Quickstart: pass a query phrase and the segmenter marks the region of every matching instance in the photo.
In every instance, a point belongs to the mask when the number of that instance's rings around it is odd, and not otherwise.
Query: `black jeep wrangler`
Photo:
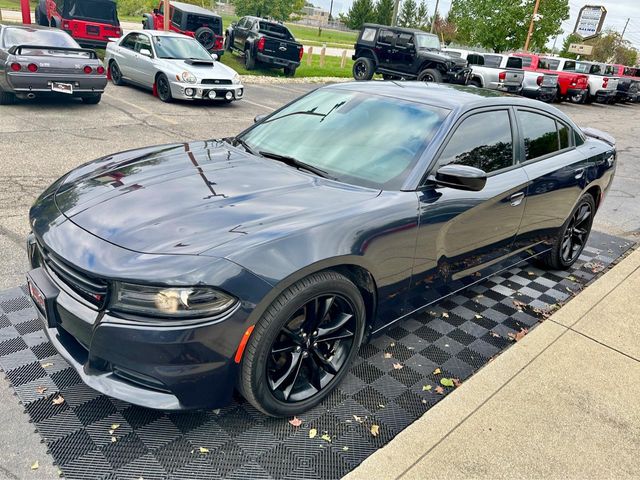
[[[384,79],[409,79],[422,81],[443,82],[466,84],[471,72],[466,60],[448,55],[441,51],[438,37],[420,30],[371,24],[365,24],[360,33],[355,48],[353,75],[356,80],[370,80],[376,72],[382,74]]]

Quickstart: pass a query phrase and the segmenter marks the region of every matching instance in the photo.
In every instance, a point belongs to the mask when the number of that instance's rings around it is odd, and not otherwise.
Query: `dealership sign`
[[[583,55],[591,55],[593,51],[593,46],[589,45],[581,44],[575,44],[571,43],[568,49],[568,52]]]
[[[607,12],[606,7],[600,6],[587,5],[581,8],[575,27],[574,32],[584,38],[589,38],[598,35],[602,28]]]

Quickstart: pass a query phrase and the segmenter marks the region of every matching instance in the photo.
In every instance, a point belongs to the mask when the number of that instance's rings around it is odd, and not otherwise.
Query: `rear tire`
[[[284,73],[286,77],[294,77],[296,72],[297,67],[284,67]]]
[[[123,79],[122,74],[115,60],[113,60],[109,65],[109,71],[111,79],[114,85],[121,86],[125,83]]]
[[[418,75],[417,80],[419,81],[430,82],[441,83],[443,79],[441,72],[436,69],[423,69]]]
[[[352,71],[353,76],[356,81],[367,81],[372,79],[375,71],[375,65],[373,60],[367,57],[359,57],[355,62],[353,66]]]
[[[556,270],[565,270],[571,267],[579,257],[583,250],[590,234],[596,209],[594,198],[589,194],[585,194],[580,199],[568,218],[562,227],[558,236],[554,242],[551,250],[544,255],[537,258],[537,263],[546,268]]]
[[[83,102],[84,103],[88,105],[95,105],[100,103],[102,95],[101,94],[98,94],[90,96],[85,96],[81,97],[81,98]]]
[[[287,289],[270,305],[255,326],[244,353],[239,384],[240,391],[252,405],[267,415],[279,417],[289,417],[299,414],[316,406],[336,388],[347,373],[358,351],[364,336],[366,321],[366,309],[358,288],[348,279],[337,272],[325,271],[304,278]]]
[[[6,92],[0,88],[0,105],[10,105],[14,104],[16,100],[16,96],[14,94],[10,92]]]
[[[245,68],[248,70],[253,70],[255,67],[255,59],[254,59],[250,48],[246,48],[244,52],[244,58]]]

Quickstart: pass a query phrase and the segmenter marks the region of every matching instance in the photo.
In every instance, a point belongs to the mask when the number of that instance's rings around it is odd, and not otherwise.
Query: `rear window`
[[[65,32],[53,30],[44,30],[24,28],[9,28],[5,29],[3,37],[3,45],[6,49],[16,45],[28,45],[48,47],[80,48],[76,41]]]
[[[283,25],[260,21],[259,24],[259,29],[260,33],[285,40],[293,40],[293,37],[287,28]]]
[[[207,27],[212,29],[215,34],[220,35],[222,34],[222,23],[220,18],[216,16],[207,16],[203,15],[187,14],[186,31],[195,31],[202,27]]]
[[[103,0],[65,0],[63,15],[66,18],[100,22],[114,25],[118,23],[117,11],[115,2]]]
[[[551,70],[557,70],[559,66],[560,62],[558,59],[548,58],[544,58],[545,63],[548,65],[548,69]]]

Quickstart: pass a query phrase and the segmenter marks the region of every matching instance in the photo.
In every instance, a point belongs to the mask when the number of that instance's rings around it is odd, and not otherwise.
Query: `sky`
[[[607,10],[607,16],[603,28],[605,29],[609,27],[622,32],[627,18],[631,18],[625,34],[625,39],[629,40],[636,48],[640,49],[640,0],[569,0],[570,8],[570,19],[564,22],[562,26],[565,33],[558,38],[556,47],[561,47],[563,38],[573,30],[580,8],[585,5],[603,5]],[[334,14],[348,11],[353,0],[334,0],[333,4]],[[446,15],[451,5],[451,0],[440,0],[439,7],[441,14]],[[311,0],[315,5],[329,10],[330,0]],[[435,7],[436,0],[426,0],[431,14],[432,14]],[[550,39],[550,47],[553,43],[553,39]]]

